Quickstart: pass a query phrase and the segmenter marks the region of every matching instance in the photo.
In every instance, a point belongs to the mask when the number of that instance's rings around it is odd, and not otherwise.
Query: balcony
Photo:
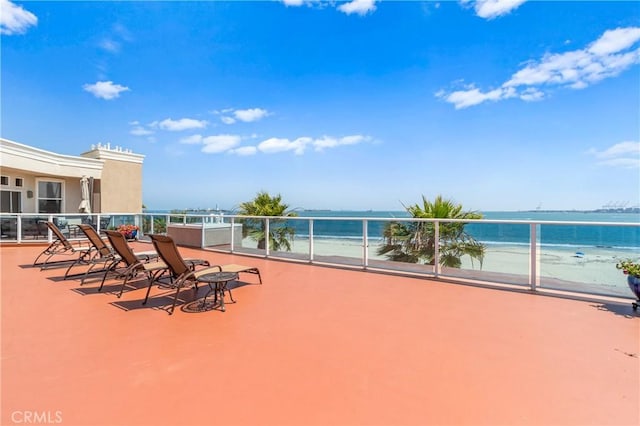
[[[229,215],[143,214],[109,213],[89,215],[53,215],[1,214],[2,232],[1,242],[25,244],[50,241],[52,237],[44,227],[34,225],[40,220],[51,220],[59,223],[64,233],[73,238],[78,238],[77,223],[91,223],[99,230],[127,223],[140,226],[139,238],[144,240],[149,233],[169,233],[179,245],[201,248],[223,253],[240,254],[282,260],[456,281],[501,285],[547,293],[560,292],[628,298],[633,298],[624,277],[615,267],[617,262],[626,259],[640,260],[640,224],[635,215],[629,215],[629,221],[620,222],[493,220],[465,221],[465,229],[486,247],[483,263],[462,255],[460,268],[443,267],[438,260],[429,265],[393,261],[378,253],[385,226],[391,222],[407,224],[422,223],[434,227],[435,237],[441,243],[435,247],[436,260],[442,255],[438,252],[444,243],[439,231],[449,224],[462,221],[368,217],[303,217],[289,218],[253,217],[253,221],[262,221],[266,227],[288,226],[296,231],[289,251],[257,247],[256,242],[243,235],[243,222],[247,217]]]
[[[2,424],[24,423],[25,417],[52,420],[67,425],[193,425],[216,424],[234,425],[475,424],[587,424],[634,425],[640,423],[640,316],[632,311],[628,298],[581,294],[548,296],[544,289],[469,280],[452,282],[445,276],[375,273],[343,264],[339,267],[268,257],[180,247],[184,256],[205,258],[214,263],[242,263],[259,267],[265,283],[261,286],[243,282],[233,291],[237,303],[228,305],[226,313],[194,309],[203,293],[184,292],[175,315],[165,314],[172,292],[154,287],[149,305],[142,307],[143,282],[117,299],[112,284],[99,294],[96,282],[80,286],[78,280],[61,281],[62,269],[39,270],[29,266],[43,247],[40,243],[1,244],[2,293]],[[139,249],[150,249],[147,243],[135,242]]]

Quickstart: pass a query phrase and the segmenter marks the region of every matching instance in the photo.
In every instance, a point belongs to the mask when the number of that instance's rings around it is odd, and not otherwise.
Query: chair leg
[[[127,283],[129,278],[131,275],[129,272],[124,278],[123,283],[117,296],[117,298],[120,298],[123,293],[123,291]]]
[[[56,253],[47,253],[48,255],[46,259],[40,265],[39,263],[40,269],[41,270],[45,270],[49,261]],[[35,263],[34,266],[36,265]]]
[[[45,260],[43,264],[46,264],[49,259],[55,254],[56,254],[56,248],[58,247],[59,243],[56,241],[49,245],[46,249],[42,251],[34,261],[33,266],[37,266],[38,265],[38,261],[42,255],[47,254],[50,256]],[[66,250],[65,250],[61,252],[66,252]],[[43,268],[42,266],[41,269]]]
[[[170,315],[172,315],[176,305],[178,296],[181,288],[179,286],[176,290],[176,291],[171,309],[168,313]]]
[[[75,266],[80,263],[79,260],[76,260],[69,266],[64,275],[63,279],[65,279],[66,280],[69,275],[70,270]]]
[[[150,279],[149,284],[144,301],[143,300],[142,305],[146,305],[150,292],[150,290],[153,284],[153,280],[152,282]]]
[[[118,264],[119,263],[114,261],[104,273],[101,283],[101,284],[98,289],[99,293],[101,291],[105,282],[107,275],[114,270],[115,270]]]
[[[107,271],[106,270],[102,278],[101,283],[98,289],[98,292],[101,292],[102,289],[106,279],[107,275]]]

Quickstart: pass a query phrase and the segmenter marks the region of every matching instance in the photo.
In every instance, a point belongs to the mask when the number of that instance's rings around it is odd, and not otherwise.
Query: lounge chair
[[[80,260],[84,260],[92,256],[92,247],[86,246],[75,246],[71,243],[57,226],[54,222],[46,221],[46,226],[50,229],[56,239],[37,256],[32,266],[40,266],[41,269],[45,269],[49,265],[72,262]],[[76,259],[71,259],[61,260],[53,262],[49,262],[54,256],[63,254],[66,255],[75,255]],[[42,256],[46,256],[43,262],[38,262]]]
[[[168,312],[170,316],[173,313],[180,290],[194,285],[196,292],[198,287],[199,278],[204,275],[216,272],[250,273],[258,275],[260,285],[262,282],[259,270],[255,267],[234,264],[224,265],[216,265],[196,270],[190,266],[181,256],[173,239],[169,236],[155,234],[157,235],[149,235],[159,256],[162,260],[169,268],[172,278],[171,286],[176,288],[176,291],[171,309]],[[147,302],[151,286],[150,283],[143,305]],[[228,290],[231,296],[231,292]]]
[[[145,274],[151,287],[152,283],[165,273],[169,271],[167,265],[159,261],[151,262],[152,257],[140,258],[140,253],[136,254],[129,245],[124,235],[117,231],[109,230],[104,230],[106,234],[111,246],[118,256],[118,258],[113,260],[104,273],[101,284],[98,291],[102,290],[105,280],[109,274],[115,275],[115,277],[122,280],[123,282],[117,297],[120,298],[128,281],[136,276],[141,272]],[[156,255],[155,260],[158,260]]]
[[[104,242],[100,236],[92,226],[87,224],[79,224],[78,226],[88,239],[93,247],[95,254],[89,258],[84,259],[80,259],[70,265],[65,274],[64,279],[74,276],[83,275],[81,281],[81,286],[89,274],[104,272],[109,269],[110,265],[114,262],[120,259],[116,252]],[[136,257],[142,260],[148,260],[157,256],[156,251],[148,251],[135,253]],[[90,265],[84,273],[69,275],[69,273],[74,267],[80,265]],[[94,269],[101,264],[101,269]]]

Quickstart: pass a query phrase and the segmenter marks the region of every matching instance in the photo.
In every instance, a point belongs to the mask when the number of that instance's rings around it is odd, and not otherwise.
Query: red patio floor
[[[170,317],[163,309],[169,301],[167,290],[153,288],[150,307],[139,306],[145,292],[141,283],[118,300],[113,293],[97,293],[95,283],[80,287],[78,280],[59,281],[64,269],[40,270],[29,266],[42,246],[1,246],[2,370],[2,425],[25,424],[27,419],[70,425],[433,425],[447,424],[494,425],[640,425],[640,318],[628,304],[575,300],[420,279],[276,261],[181,248],[184,256],[203,257],[214,263],[240,263],[260,267],[265,285],[245,285],[233,290],[237,303],[228,305],[225,313],[218,311],[193,312],[192,293],[184,293],[186,301]],[[255,284],[254,275],[245,280]]]

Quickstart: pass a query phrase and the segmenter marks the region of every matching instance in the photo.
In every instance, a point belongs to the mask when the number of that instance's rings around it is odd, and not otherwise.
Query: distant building
[[[140,213],[142,209],[142,168],[144,156],[119,147],[113,147],[109,144],[92,145],[90,150],[77,156],[62,155],[5,139],[0,137],[0,212],[5,213],[65,213],[69,214],[83,212],[100,213],[105,212]]]

